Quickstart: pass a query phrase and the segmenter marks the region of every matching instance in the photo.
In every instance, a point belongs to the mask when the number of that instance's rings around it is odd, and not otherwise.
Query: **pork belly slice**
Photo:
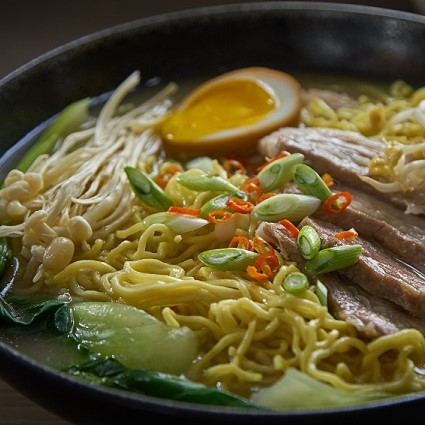
[[[328,173],[339,182],[361,189],[381,198],[391,201],[401,209],[414,214],[425,213],[425,192],[421,191],[385,193],[379,191],[369,184],[363,181],[359,176],[368,176],[368,164],[372,158],[382,153],[385,146],[382,142],[376,139],[366,137],[357,132],[326,128],[302,128],[284,127],[261,139],[258,144],[258,151],[265,156],[273,157],[283,150],[293,153],[298,152],[304,154],[306,163],[313,167],[319,174]]]
[[[420,215],[406,214],[391,204],[362,191],[338,184],[332,187],[333,192],[347,191],[354,195],[351,204],[341,214],[330,214],[318,209],[312,216],[333,224],[345,230],[354,227],[362,237],[376,244],[376,242],[408,264],[425,274],[425,216]],[[296,183],[288,183],[285,187],[284,193],[301,193]]]
[[[312,166],[319,174],[328,173],[338,180],[355,187],[361,187],[367,190],[375,190],[371,186],[360,179],[359,175],[363,176],[368,174],[368,165],[371,159],[382,152],[384,146],[382,142],[362,136],[358,132],[326,128],[303,128],[285,127],[261,139],[258,146],[259,152],[266,156],[273,157],[283,150],[293,153],[298,152],[305,155],[305,162]]]
[[[322,100],[329,106],[333,109],[336,110],[340,108],[354,108],[358,106],[358,103],[355,99],[344,92],[325,89],[317,88],[307,88],[303,93],[303,100],[306,105],[308,103],[315,98],[318,98]]]
[[[339,270],[338,274],[344,276],[369,293],[395,303],[415,315],[425,317],[425,275],[418,270],[402,262],[379,246],[371,243],[358,236],[352,243],[359,244],[363,247],[359,260],[352,266]],[[325,248],[344,244],[334,236],[341,228],[317,219],[307,217],[300,223],[300,227],[304,225],[309,225],[316,229],[321,238],[321,247]]]
[[[328,307],[330,312],[334,317],[351,323],[364,338],[373,339],[379,336],[393,333],[406,328],[414,328],[425,334],[425,323],[422,319],[415,317],[398,305],[374,295],[362,289],[344,276],[340,277],[337,272],[320,275],[319,279],[328,288]],[[284,227],[278,224],[262,222],[257,230],[258,234],[276,247],[286,260],[295,262],[301,270],[304,268],[305,260],[299,252],[296,240]],[[310,280],[315,284],[315,279]]]
[[[332,223],[347,230],[353,227],[364,238],[377,243],[394,254],[402,260],[415,267],[425,274],[425,217],[406,214],[390,204],[358,190],[344,186],[338,185],[332,188],[334,192],[343,191],[349,191],[353,196],[351,204],[341,214],[329,214],[320,209],[313,216],[325,221]]]
[[[279,250],[282,256],[285,260],[297,263],[299,269],[303,269],[305,261],[299,250],[296,239],[284,226],[276,223],[262,222],[259,225],[256,233]]]
[[[425,335],[425,322],[422,320],[411,315],[405,310],[390,302],[361,290],[361,289],[350,282],[344,282],[338,277],[336,273],[329,273],[320,276],[320,280],[326,287],[328,291],[328,308],[330,312],[335,318],[346,321],[354,326],[362,337],[369,339],[374,339],[380,336],[391,334],[404,329],[412,328],[416,329]]]

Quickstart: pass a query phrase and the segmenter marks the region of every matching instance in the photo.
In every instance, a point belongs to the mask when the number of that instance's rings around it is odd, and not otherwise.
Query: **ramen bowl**
[[[31,142],[40,125],[73,102],[86,97],[100,98],[113,90],[135,70],[139,70],[147,82],[196,81],[206,76],[217,75],[235,69],[256,66],[282,69],[291,73],[303,72],[315,75],[334,75],[389,82],[400,79],[419,86],[425,84],[425,18],[407,13],[362,6],[301,2],[263,2],[210,7],[166,14],[135,21],[90,35],[48,53],[13,72],[0,82],[0,113],[1,121],[0,144],[3,154],[0,164],[2,180]],[[16,348],[5,336],[0,342],[0,374],[5,381],[41,406],[74,423],[116,423],[122,420],[144,422],[164,420],[181,423],[263,424],[338,423],[357,423],[362,420],[373,421],[389,419],[418,423],[425,409],[425,396],[420,393],[348,407],[282,411],[211,406],[176,401],[141,395],[88,383],[55,370]]]

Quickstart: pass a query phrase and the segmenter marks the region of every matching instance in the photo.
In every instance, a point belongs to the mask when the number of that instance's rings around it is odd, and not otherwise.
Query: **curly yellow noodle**
[[[93,258],[95,258],[100,255],[102,249],[104,245],[104,241],[101,239],[96,239],[94,243],[87,249],[81,250],[74,256],[74,260],[83,260]]]

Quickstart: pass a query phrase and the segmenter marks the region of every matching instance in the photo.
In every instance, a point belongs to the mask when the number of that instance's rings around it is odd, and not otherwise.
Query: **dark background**
[[[0,0],[0,79],[22,65],[42,54],[65,43],[105,28],[152,15],[189,8],[230,3],[253,2],[262,0],[68,0],[64,1],[52,0]],[[425,8],[425,0],[350,1],[341,0],[340,3],[351,3],[402,10],[413,12]]]
[[[126,22],[169,11],[231,3],[252,2],[261,0],[124,0],[68,0],[64,1],[54,0],[0,0],[0,79],[27,62],[63,44],[100,30]],[[0,379],[0,425],[66,425],[66,422],[41,408],[11,388]],[[425,13],[425,0],[352,1],[341,0],[340,3],[349,3],[394,9],[417,13]]]

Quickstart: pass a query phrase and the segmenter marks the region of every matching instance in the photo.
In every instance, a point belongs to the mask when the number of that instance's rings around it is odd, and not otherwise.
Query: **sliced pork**
[[[299,251],[296,239],[285,227],[279,224],[266,222],[261,222],[257,230],[257,234],[277,248],[285,260],[297,263],[298,266],[301,270],[304,266],[305,260]]]
[[[328,214],[320,208],[312,216],[347,230],[353,228],[364,238],[380,245],[408,264],[425,273],[425,216],[420,215],[406,214],[391,204],[364,192],[345,185],[338,184],[331,187],[334,193],[344,191],[350,192],[353,197],[351,204],[341,214]],[[284,189],[284,193],[302,193],[295,183],[288,183]]]
[[[306,104],[316,97],[322,100],[329,106],[333,109],[336,110],[340,108],[354,108],[358,106],[358,102],[354,98],[343,92],[317,88],[309,88],[304,91],[303,96],[304,101]]]
[[[422,320],[411,315],[406,311],[394,304],[364,291],[349,281],[343,281],[338,277],[336,273],[330,273],[320,276],[320,281],[326,286],[328,293],[328,307],[331,314],[338,319],[346,321],[351,324],[356,328],[360,335],[368,339],[373,339],[383,335],[388,335],[407,328],[414,328],[425,334],[425,322]]]
[[[325,128],[295,128],[285,127],[265,137],[259,141],[258,148],[260,153],[266,156],[273,157],[283,150],[293,153],[298,152],[305,155],[305,161],[315,169],[319,174],[328,173],[339,182],[361,189],[379,197],[389,200],[406,212],[417,214],[425,213],[425,192],[414,191],[406,192],[383,193],[361,179],[360,176],[368,176],[368,164],[372,158],[382,153],[384,145],[381,141],[366,137],[356,132]]]
[[[419,271],[399,261],[378,245],[369,242],[359,236],[353,243],[362,245],[362,251],[359,260],[352,266],[339,270],[338,274],[345,276],[364,290],[387,300],[395,303],[415,315],[425,316],[425,275]],[[316,229],[321,238],[322,248],[340,245],[343,243],[334,235],[342,229],[317,219],[307,218],[301,222],[299,226],[309,225]]]
[[[333,191],[348,191],[353,195],[353,199],[349,207],[340,214],[328,214],[320,209],[313,216],[334,224],[346,230],[354,227],[359,234],[364,238],[378,243],[404,261],[425,273],[425,217],[404,213],[392,205],[368,194],[350,187],[338,185],[332,188]]]
[[[355,265],[337,272],[324,274],[318,277],[328,289],[328,309],[336,318],[347,321],[353,325],[363,337],[371,339],[407,328],[415,328],[425,334],[425,323],[424,319],[416,317],[395,302],[390,301],[381,295],[382,290],[375,293],[375,284],[360,285],[358,278],[365,279],[364,273],[345,272],[349,269],[357,270]],[[262,222],[258,229],[258,234],[276,247],[287,261],[295,262],[302,271],[305,264],[305,260],[300,253],[296,240],[286,228],[276,223]],[[301,222],[299,227],[308,224],[316,228],[325,241],[323,247],[343,244],[332,237],[338,229],[331,227],[331,234],[319,227],[319,221],[306,219]],[[316,283],[315,278],[311,278],[311,284]],[[326,230],[326,222],[323,226]],[[365,282],[371,282],[366,278]],[[365,261],[361,257],[360,261]]]
[[[326,128],[299,128],[285,127],[261,139],[258,146],[260,153],[266,156],[273,157],[283,150],[293,153],[298,152],[305,155],[305,161],[315,169],[319,174],[328,173],[338,180],[356,187],[361,187],[370,191],[370,185],[362,181],[359,176],[368,175],[368,164],[371,159],[382,152],[383,146],[382,142],[362,136],[358,132]]]

